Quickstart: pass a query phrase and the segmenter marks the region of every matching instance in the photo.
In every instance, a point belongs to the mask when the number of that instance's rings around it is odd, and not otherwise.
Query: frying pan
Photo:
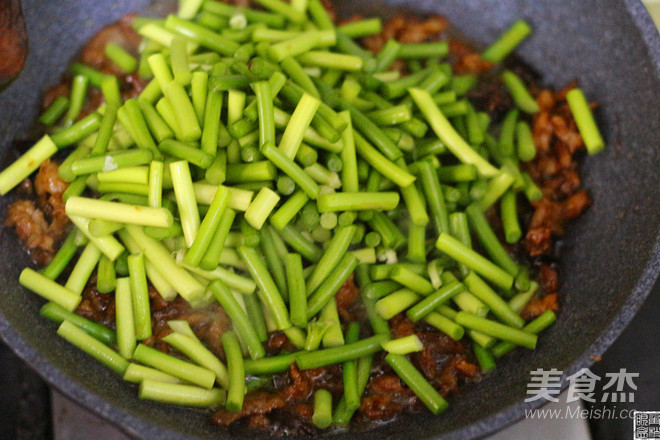
[[[541,335],[537,351],[518,350],[501,361],[496,370],[480,383],[468,386],[450,400],[450,410],[439,418],[426,413],[402,418],[371,431],[331,434],[339,438],[377,439],[388,438],[473,438],[489,434],[522,417],[525,410],[541,403],[523,403],[530,371],[539,368],[564,370],[564,377],[590,365],[605,350],[633,317],[650,290],[660,268],[660,146],[660,77],[660,37],[639,0],[524,1],[520,0],[393,0],[389,1],[349,0],[337,2],[344,11],[386,16],[397,10],[444,14],[461,31],[483,45],[492,40],[517,18],[525,18],[536,28],[532,37],[519,48],[519,56],[542,74],[545,84],[558,88],[577,78],[588,96],[602,105],[596,113],[608,144],[605,152],[585,162],[583,183],[591,192],[594,203],[585,215],[571,225],[561,247],[561,312],[555,325]],[[209,425],[207,413],[137,400],[135,389],[55,335],[55,326],[37,315],[42,300],[22,289],[17,282],[19,271],[30,262],[12,234],[4,233],[0,245],[0,271],[4,288],[0,302],[0,335],[12,349],[58,390],[138,437],[165,439],[232,438],[232,434]],[[37,114],[40,95],[55,84],[81,46],[105,24],[147,6],[147,1],[121,0],[110,3],[103,0],[23,1],[30,41],[30,53],[24,72],[0,97],[0,145],[5,151],[15,139],[35,139],[29,128]],[[240,438],[260,438],[259,432],[240,432]],[[5,197],[0,202],[2,213],[9,201]]]

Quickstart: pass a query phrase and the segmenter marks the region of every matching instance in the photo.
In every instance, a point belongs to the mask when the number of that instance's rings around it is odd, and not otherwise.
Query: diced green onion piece
[[[526,325],[522,330],[528,333],[535,334],[539,333],[551,325],[556,319],[555,313],[551,310],[547,310],[541,315]],[[515,348],[517,346],[513,342],[507,341],[501,341],[492,348],[492,352],[495,357],[500,357],[506,354]]]
[[[322,40],[322,31],[308,31],[290,39],[282,41],[272,45],[267,53],[275,62],[280,62],[288,57],[296,57],[313,49],[321,44]],[[270,1],[281,1],[279,0],[267,0]]]
[[[504,270],[477,253],[446,233],[441,233],[436,243],[436,247],[446,254],[457,261],[466,265],[498,286],[504,289],[509,289],[513,283],[513,277]]]
[[[263,187],[251,203],[244,215],[246,221],[256,229],[261,229],[266,220],[276,206],[280,199],[279,195],[266,187]]]
[[[513,276],[518,275],[519,267],[511,258],[506,251],[495,234],[482,211],[480,206],[473,204],[466,208],[466,213],[469,220],[470,226],[477,236],[485,249],[495,263],[504,269]]]
[[[194,192],[188,162],[184,161],[170,163],[170,168],[178,207],[185,238],[187,246],[192,246],[198,230],[200,223],[198,210],[195,201]]]
[[[291,159],[295,158],[297,152],[304,137],[305,132],[308,128],[320,104],[320,100],[305,92],[298,103],[286,127],[278,148],[284,154]]]
[[[508,304],[510,308],[516,312],[520,312],[529,302],[532,299],[539,287],[538,283],[534,282],[530,282],[529,288],[527,290],[520,293],[514,296],[510,299]]]
[[[297,354],[295,359],[298,366],[301,370],[306,370],[339,363],[373,354],[381,350],[380,344],[389,339],[389,336],[381,334],[364,339],[357,342],[337,347],[328,348],[312,352],[302,352]]]
[[[430,325],[443,332],[453,339],[457,341],[463,338],[465,332],[463,328],[447,317],[435,312],[431,312],[424,318],[426,322]]]
[[[304,346],[305,351],[314,351],[318,349],[327,330],[331,327],[331,323],[327,321],[318,321],[314,320],[307,324],[307,334]]]
[[[400,266],[395,266],[390,270],[389,275],[390,279],[419,294],[426,296],[432,293],[434,289],[432,285],[428,280],[404,267]]]
[[[289,291],[290,317],[292,324],[302,328],[307,327],[307,297],[301,255],[293,253],[288,253],[285,257],[285,261],[287,280],[287,286]]]
[[[27,177],[40,166],[42,162],[51,157],[57,150],[57,146],[49,136],[45,135],[32,147],[18,159],[0,173],[0,195],[5,195],[14,187]]]
[[[147,399],[170,404],[198,407],[216,407],[222,405],[225,401],[226,395],[225,391],[217,388],[208,389],[200,388],[195,386],[162,382],[164,381],[147,379],[140,382],[139,395],[140,399]]]
[[[329,273],[327,277],[311,295],[308,300],[307,317],[310,318],[317,314],[336,293],[357,266],[358,262],[357,258],[352,253],[346,253],[338,263],[336,267]]]
[[[135,255],[128,256],[129,277],[130,283],[135,325],[135,335],[138,340],[143,340],[151,337],[152,332],[151,315],[146,274],[144,256],[142,253]]]
[[[99,182],[118,182],[142,184],[148,184],[149,174],[149,169],[145,166],[132,167],[120,168],[115,170],[103,172],[99,172],[96,176]]]
[[[166,354],[143,344],[139,344],[135,350],[133,356],[136,361],[164,372],[183,380],[198,385],[203,388],[210,390],[215,382],[215,374],[211,371],[205,368],[200,367]]]
[[[380,18],[368,18],[344,24],[337,27],[337,31],[351,38],[359,38],[380,33],[382,29],[382,23]]]
[[[296,353],[289,353],[270,357],[265,357],[258,360],[254,360],[246,359],[244,363],[246,373],[255,375],[272,374],[282,372],[288,370],[291,364],[295,362]]]
[[[55,256],[52,260],[50,264],[41,270],[42,275],[49,279],[54,280],[59,276],[77,251],[78,245],[76,242],[76,238],[80,232],[74,227],[63,243]]]
[[[329,69],[335,69],[349,71],[360,71],[363,66],[363,59],[357,56],[323,51],[309,51],[299,56],[298,59],[303,64]]]
[[[64,96],[57,97],[40,117],[38,121],[47,126],[53,125],[67,110],[69,105],[69,99]]]
[[[323,347],[334,347],[344,345],[345,343],[344,337],[341,324],[338,313],[336,299],[332,297],[318,315],[318,322],[328,324],[329,326],[322,336]]]
[[[198,266],[207,251],[217,229],[222,219],[224,212],[228,205],[230,196],[229,191],[226,187],[220,186],[217,191],[207,213],[204,218],[201,224],[193,242],[185,257],[185,261],[192,266]]]
[[[65,118],[64,125],[67,126],[71,125],[78,117],[82,108],[86,96],[88,83],[89,83],[89,78],[83,75],[76,75],[72,81],[69,107]]]
[[[285,155],[280,148],[275,148],[271,143],[267,143],[262,146],[261,153],[292,179],[306,193],[309,198],[316,199],[320,192],[320,189],[317,183],[290,158]]]
[[[439,42],[409,44],[402,44],[399,49],[398,57],[404,59],[436,58],[446,57],[449,52],[449,46],[447,42],[441,41]]]
[[[372,362],[372,356],[367,356],[360,358],[357,362],[357,390],[359,397],[363,394],[369,380]],[[345,399],[342,399],[337,406],[333,418],[333,423],[339,426],[347,426],[357,408],[353,408],[348,406]]]
[[[444,411],[448,408],[448,404],[445,400],[414,366],[404,355],[394,354],[390,353],[385,358],[386,362],[390,365],[399,376],[415,393],[425,404],[430,411],[436,415]]]
[[[440,305],[455,297],[463,292],[465,288],[463,285],[455,281],[453,281],[443,286],[439,289],[416,304],[406,312],[408,318],[415,322],[429,314]]]
[[[507,243],[512,244],[516,243],[520,240],[522,233],[518,219],[516,200],[516,193],[512,191],[509,191],[502,196],[500,210],[505,236]]]
[[[130,236],[136,243],[147,258],[158,270],[172,287],[185,299],[190,302],[194,302],[202,296],[205,290],[204,286],[184,269],[176,264],[175,260],[171,257],[170,252],[163,244],[147,236],[140,227],[129,225],[125,228]]]
[[[314,395],[314,410],[312,420],[314,426],[320,429],[324,429],[330,426],[332,422],[332,396],[329,391],[322,389],[318,389]]]
[[[375,309],[382,318],[388,320],[397,314],[408,308],[421,300],[421,296],[411,290],[405,288],[396,291],[379,300],[375,305]]]
[[[132,296],[130,282],[128,278],[119,278],[117,281],[117,288],[115,293],[116,313],[117,341],[118,351],[123,357],[129,359],[133,357],[133,353],[136,347],[135,325]]]
[[[97,273],[97,290],[101,293],[110,293],[116,289],[116,273],[114,265],[104,254],[100,259],[98,264]]]
[[[165,336],[163,340],[181,352],[201,366],[206,368],[214,372],[218,382],[222,387],[227,388],[228,382],[227,368],[220,362],[216,356],[212,353],[195,337],[194,333],[190,335],[179,333],[175,333]]]
[[[50,320],[59,324],[65,321],[68,321],[95,338],[108,345],[115,343],[116,339],[115,332],[102,325],[87,319],[77,314],[68,311],[54,302],[47,302],[40,310],[40,315]]]
[[[495,321],[490,320],[483,318],[461,311],[456,316],[456,323],[498,339],[511,342],[517,345],[520,345],[530,349],[535,349],[537,340],[537,336],[531,333],[504,325]]]
[[[81,295],[88,281],[102,254],[98,248],[93,243],[89,242],[85,248],[73,269],[65,285],[66,288],[78,295]]]
[[[355,211],[362,210],[391,210],[398,206],[399,200],[399,194],[394,192],[371,193],[363,192],[358,193],[339,193],[321,194],[317,200],[319,212]]]
[[[73,311],[81,301],[81,297],[77,294],[39,273],[29,268],[25,268],[21,273],[19,279],[19,283],[23,286],[46,299],[59,305],[68,311]]]
[[[150,163],[154,156],[150,150],[138,149],[136,150],[120,150],[111,152],[101,156],[90,157],[86,158],[77,158],[71,165],[71,170],[75,176],[103,172],[107,172],[126,167],[133,167]]]
[[[522,328],[524,324],[524,320],[514,311],[510,308],[508,304],[496,293],[477,275],[472,271],[463,281],[471,293],[485,303],[499,320],[508,325],[517,328]]]
[[[89,227],[90,219],[73,215],[68,215],[69,219],[73,222],[82,233],[112,261],[113,261],[123,252],[124,247],[111,235],[100,237],[93,236],[89,231]]]
[[[316,290],[327,277],[345,254],[356,229],[355,225],[341,228],[337,231],[332,240],[307,281],[307,294],[309,295]]]
[[[64,320],[57,331],[58,335],[86,353],[93,357],[118,374],[123,375],[129,363],[126,359],[100,341],[91,336],[71,322]]]
[[[447,147],[461,162],[473,164],[478,170],[483,177],[491,177],[498,174],[498,170],[475,152],[456,131],[434,102],[430,94],[424,90],[413,88],[408,91],[438,137],[444,142]]]
[[[492,354],[487,350],[483,348],[474,342],[473,347],[473,351],[481,368],[483,372],[491,371],[496,367],[494,359]]]
[[[146,380],[149,381],[154,381],[177,384],[182,382],[180,379],[168,374],[152,368],[143,366],[132,362],[126,369],[122,378],[126,381],[138,384]]]
[[[69,198],[66,204],[66,211],[67,215],[71,215],[117,222],[158,227],[170,227],[173,223],[173,217],[170,211],[165,208],[154,208],[100,200],[75,196]]]
[[[588,152],[591,155],[599,153],[603,149],[605,145],[588,103],[581,89],[577,88],[571,90],[566,94],[566,98]]]
[[[423,350],[424,347],[422,342],[416,334],[411,335],[391,340],[381,343],[382,348],[389,353],[394,354],[403,355]]]
[[[115,43],[109,43],[105,48],[105,53],[111,61],[112,61],[118,66],[126,73],[130,73],[135,71],[138,66],[138,61],[129,53],[119,45]]]
[[[227,359],[229,378],[227,399],[226,403],[226,407],[229,411],[238,412],[242,409],[245,391],[245,371],[243,363],[243,358],[238,338],[234,332],[229,331],[222,334],[222,343]]]
[[[524,121],[519,121],[516,126],[517,148],[517,153],[520,160],[524,162],[527,162],[533,159],[536,155],[536,149],[532,133],[529,124]]]
[[[146,273],[149,280],[153,286],[161,296],[164,300],[169,301],[173,300],[176,296],[176,291],[160,272],[149,262],[146,262],[145,265]]]
[[[349,408],[357,409],[360,405],[360,394],[358,380],[358,363],[356,359],[344,362],[343,366],[344,400]],[[346,332],[345,343],[353,343],[359,341],[360,325],[356,322],[352,322],[349,326]]]
[[[530,26],[524,20],[518,20],[490,46],[482,53],[482,59],[495,63],[499,63],[521,43],[531,32]]]
[[[523,191],[527,199],[531,202],[537,201],[543,197],[543,194],[541,190],[536,184],[532,178],[527,172],[523,172],[522,175],[524,183]]]
[[[242,258],[248,266],[248,270],[257,284],[258,288],[257,292],[262,302],[271,314],[279,330],[283,330],[291,327],[288,313],[281,294],[257,251],[253,248],[245,246],[240,246],[238,251]]]
[[[518,108],[525,112],[533,114],[539,112],[539,106],[529,92],[521,78],[510,70],[505,70],[502,75],[502,77],[504,84],[508,90]]]
[[[165,22],[165,26],[168,30],[173,31],[186,37],[202,46],[227,56],[232,56],[239,47],[239,44],[221,36],[214,32],[190,21],[188,21],[174,15],[169,15]]]

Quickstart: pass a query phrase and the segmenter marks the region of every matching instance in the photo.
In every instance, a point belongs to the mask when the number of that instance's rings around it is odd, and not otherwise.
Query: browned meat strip
[[[395,374],[384,374],[373,378],[370,382],[368,386],[369,391],[375,393],[406,393],[411,391],[404,387],[399,377]]]
[[[221,338],[224,333],[232,328],[230,319],[224,310],[219,304],[216,303],[203,310],[195,310],[191,309],[179,318],[188,321],[196,335],[214,354],[222,359],[225,358],[221,342]]]
[[[224,360],[224,353],[221,343],[221,336],[231,328],[231,321],[222,307],[218,304],[213,304],[206,309],[198,310],[192,309],[186,301],[179,297],[170,302],[164,301],[154,288],[150,286],[149,291],[152,319],[152,337],[144,341],[145,344],[150,345],[166,353],[172,353],[170,346],[161,340],[171,332],[167,322],[171,320],[183,320],[187,321],[198,338],[215,354]]]
[[[549,309],[555,312],[559,310],[557,293],[551,293],[541,297],[532,299],[521,312],[521,316],[526,320],[531,320],[539,316]]]
[[[296,349],[290,342],[288,338],[284,332],[280,331],[276,331],[269,334],[269,337],[266,345],[269,353],[278,353],[284,351],[291,351]]]
[[[62,197],[68,187],[68,183],[61,179],[58,173],[58,169],[59,165],[47,159],[40,167],[35,179],[34,186],[38,199],[39,206],[47,218],[50,218],[49,232],[56,242],[63,239],[70,222],[65,212],[65,204]]]
[[[375,420],[387,420],[392,418],[399,414],[403,409],[402,405],[394,401],[393,396],[389,394],[379,393],[378,394],[368,395],[361,399],[360,413],[368,419]]]
[[[552,293],[558,290],[559,283],[558,274],[557,270],[550,265],[551,264],[542,263],[540,267],[539,274],[539,279],[540,285],[544,292]]]
[[[541,188],[544,196],[538,201],[533,203],[534,209],[527,231],[525,245],[527,252],[533,257],[549,254],[552,249],[554,237],[563,235],[565,223],[581,214],[590,204],[589,196],[581,187],[581,181],[578,171],[577,153],[583,149],[583,142],[571,113],[565,101],[566,92],[576,85],[572,84],[560,92],[554,93],[549,90],[537,90],[537,101],[542,111],[533,118],[533,134],[537,151],[537,157],[526,165],[527,170]]]
[[[99,293],[95,286],[96,282],[95,276],[93,276],[88,285],[83,292],[81,302],[75,312],[91,320],[102,324],[110,328],[115,328],[115,303],[114,294],[105,294]]]
[[[398,14],[393,17],[384,25],[381,34],[366,37],[363,41],[364,46],[369,50],[375,53],[379,51],[388,40],[393,39],[405,43],[417,43],[434,40],[437,40],[442,33],[448,28],[448,22],[444,17],[438,16],[432,16],[427,19],[423,20],[416,17],[408,17],[401,14]]]
[[[467,74],[480,75],[489,71],[494,66],[491,62],[483,60],[479,52],[475,50],[472,46],[464,42],[457,40],[451,40],[449,46],[451,55],[454,59],[454,68],[457,74]]]
[[[286,406],[286,401],[280,396],[266,392],[260,391],[256,391],[246,394],[241,412],[231,412],[225,409],[220,409],[214,413],[211,420],[215,425],[226,427],[235,421],[245,417],[260,415],[264,415],[269,413],[276,409],[282,408]]]
[[[5,226],[11,227],[15,228],[17,234],[22,243],[31,251],[31,254],[36,261],[42,264],[47,264],[52,258],[54,254],[54,246],[55,242],[53,238],[49,233],[49,226],[42,211],[37,208],[33,202],[26,200],[20,200],[9,206],[5,222]]]
[[[359,296],[359,290],[355,285],[353,279],[353,275],[351,275],[338,291],[335,297],[336,300],[338,313],[344,321],[352,321],[356,320],[354,314],[354,308],[358,302]]]
[[[58,165],[47,159],[40,167],[34,181],[34,188],[38,197],[37,204],[30,200],[18,200],[9,206],[4,226],[14,227],[22,243],[28,248],[33,258],[38,264],[45,265],[50,262],[56,251],[56,245],[66,234],[70,223],[64,211],[64,203],[61,196],[69,185],[58,176]],[[30,189],[31,185],[28,184],[25,188]]]
[[[392,335],[394,338],[398,338],[408,336],[413,334],[415,327],[414,323],[403,314],[398,314],[389,321],[389,325],[391,329]]]
[[[328,368],[322,368],[300,371],[295,363],[290,366],[288,373],[288,378],[282,383],[283,387],[281,388],[280,395],[286,400],[290,402],[301,402],[307,400],[312,394],[315,389],[315,384],[323,382],[325,386],[332,384],[331,374]],[[336,389],[336,384],[333,385]]]

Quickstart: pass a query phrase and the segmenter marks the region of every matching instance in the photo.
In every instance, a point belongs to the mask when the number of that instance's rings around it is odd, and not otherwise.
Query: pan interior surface
[[[536,352],[521,349],[499,362],[497,369],[478,384],[468,386],[450,400],[450,410],[439,418],[425,413],[406,417],[369,431],[328,433],[339,438],[471,438],[492,432],[522,416],[529,372],[538,368],[563,370],[568,375],[591,363],[590,356],[600,355],[631,319],[649,291],[659,269],[660,175],[660,149],[657,135],[660,131],[660,81],[659,77],[660,39],[640,2],[589,0],[572,1],[474,0],[336,0],[342,15],[357,13],[387,17],[398,11],[445,15],[457,29],[478,43],[486,45],[518,18],[525,18],[535,29],[534,35],[519,48],[520,57],[543,75],[544,84],[558,88],[577,78],[588,97],[600,104],[597,116],[608,146],[604,153],[588,159],[583,169],[584,185],[593,196],[593,206],[569,228],[562,247],[561,311],[558,322],[541,336]],[[140,401],[133,387],[56,336],[55,325],[39,317],[38,311],[43,301],[22,289],[17,282],[18,274],[30,262],[13,235],[7,230],[0,245],[0,270],[5,281],[0,309],[0,336],[24,359],[44,377],[75,400],[124,427],[126,431],[140,438],[177,439],[233,438],[233,434],[209,425],[208,413]],[[36,118],[41,94],[56,83],[81,46],[104,25],[148,5],[148,1],[117,1],[111,6],[100,0],[53,2],[23,1],[30,40],[30,53],[24,73],[0,97],[0,145],[5,152],[14,140],[35,139],[30,122]],[[240,432],[240,438],[261,438],[258,432]],[[0,210],[4,212],[9,199],[0,199]]]

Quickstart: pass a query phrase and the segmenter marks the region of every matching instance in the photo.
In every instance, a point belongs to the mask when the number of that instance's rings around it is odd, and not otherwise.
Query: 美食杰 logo
[[[581,399],[586,402],[595,403],[596,388],[600,385],[603,392],[600,402],[610,402],[614,403],[621,402],[634,402],[634,391],[638,390],[634,380],[639,377],[639,373],[628,372],[624,367],[617,372],[606,373],[604,378],[590,371],[587,367],[565,378],[569,385],[566,397],[567,404]],[[530,372],[530,380],[527,385],[527,397],[524,402],[533,402],[539,400],[558,402],[558,397],[561,392],[563,371],[553,368],[548,370],[539,368]]]

